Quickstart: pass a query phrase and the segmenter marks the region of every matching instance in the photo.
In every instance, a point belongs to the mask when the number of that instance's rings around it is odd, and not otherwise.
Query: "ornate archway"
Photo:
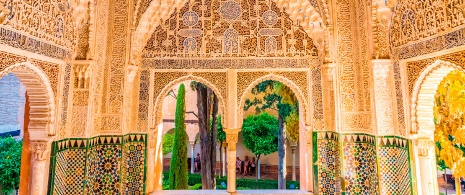
[[[311,159],[313,159],[313,155],[311,151],[310,153],[312,147],[311,142],[312,138],[311,133],[311,127],[306,125],[306,120],[310,114],[309,113],[308,101],[305,96],[301,89],[292,81],[285,77],[271,73],[254,80],[240,95],[239,104],[238,110],[237,123],[240,126],[242,126],[243,120],[245,100],[249,92],[257,85],[264,81],[269,80],[279,81],[291,89],[295,95],[299,103],[299,123],[300,123],[298,144],[299,150],[300,162],[298,162],[300,171],[300,189],[308,191],[313,191],[313,173]]]
[[[418,181],[418,193],[428,195],[439,194],[436,166],[437,166],[435,153],[434,134],[435,129],[433,112],[434,98],[439,85],[443,78],[451,72],[455,70],[463,70],[463,68],[452,63],[441,60],[436,60],[434,63],[426,67],[415,82],[411,98],[411,114],[410,118],[411,124],[411,128],[410,137],[416,141],[414,145],[414,157],[416,162],[416,177]]]
[[[55,98],[49,79],[43,71],[28,61],[12,65],[0,72],[0,78],[11,73],[15,75],[25,87],[27,92],[29,105],[29,123],[27,128],[29,133],[29,148],[25,149],[27,155],[30,151],[32,160],[30,164],[26,165],[31,167],[31,174],[32,176],[29,181],[29,190],[35,194],[45,194],[46,188],[45,188],[48,176],[47,160],[49,159],[49,153],[51,150],[51,142],[53,137],[56,133],[54,128],[55,118]]]
[[[31,140],[49,140],[49,136],[54,136],[56,133],[54,126],[55,118],[55,101],[53,91],[49,79],[43,71],[29,62],[23,62],[8,67],[1,72],[0,73],[0,78],[10,73],[14,74],[26,88],[29,97],[30,105],[30,118],[29,129],[31,137]]]

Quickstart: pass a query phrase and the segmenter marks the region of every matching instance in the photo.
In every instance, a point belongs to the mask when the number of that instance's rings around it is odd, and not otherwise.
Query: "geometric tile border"
[[[108,135],[95,137],[86,139],[78,138],[73,138],[65,139],[53,142],[52,147],[50,179],[48,189],[48,194],[55,194],[59,195],[70,194],[137,194],[145,194],[146,184],[146,174],[147,134],[129,134],[122,136],[112,136]]]
[[[380,181],[380,190],[381,194],[385,194],[408,195],[412,194],[412,190],[409,148],[409,143],[407,139],[395,136],[387,136],[383,137],[377,137],[378,155],[378,167],[380,174],[379,183]]]

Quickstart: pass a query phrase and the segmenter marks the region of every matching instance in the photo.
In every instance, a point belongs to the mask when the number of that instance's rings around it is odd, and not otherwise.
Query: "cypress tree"
[[[185,87],[182,83],[179,88],[176,103],[176,107],[175,120],[174,141],[171,160],[170,164],[169,179],[169,190],[179,190],[188,189],[188,174],[187,152],[188,154],[186,141],[187,139],[187,134],[185,128]]]

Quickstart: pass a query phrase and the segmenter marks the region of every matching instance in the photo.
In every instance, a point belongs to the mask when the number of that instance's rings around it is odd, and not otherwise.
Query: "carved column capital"
[[[39,161],[46,160],[47,156],[48,148],[48,142],[42,141],[31,141],[30,146],[30,150],[33,156],[33,159],[37,161]]]
[[[228,144],[228,150],[236,150],[236,144],[238,141],[238,134],[241,129],[237,128],[233,129],[224,129],[224,130],[226,133],[226,141]]]
[[[433,149],[434,145],[434,141],[429,139],[419,139],[417,140],[418,152],[419,156],[428,156],[429,154],[430,149]]]

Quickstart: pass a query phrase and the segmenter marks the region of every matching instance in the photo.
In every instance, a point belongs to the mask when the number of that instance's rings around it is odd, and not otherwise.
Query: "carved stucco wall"
[[[372,133],[371,103],[369,67],[369,61],[367,35],[368,31],[366,22],[367,18],[366,10],[368,2],[359,0],[339,0],[337,3],[337,20],[338,48],[337,50],[338,76],[340,88],[339,94],[340,94],[339,106],[340,104],[341,131],[358,131]]]

